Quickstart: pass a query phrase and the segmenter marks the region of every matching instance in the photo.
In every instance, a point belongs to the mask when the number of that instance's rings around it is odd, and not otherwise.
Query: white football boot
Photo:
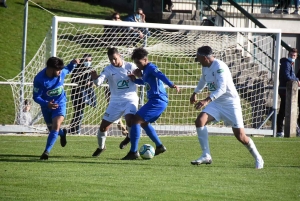
[[[204,155],[201,156],[201,157],[196,160],[192,161],[191,162],[192,165],[209,164],[213,163],[212,162],[212,159],[210,155],[208,154]]]
[[[263,169],[264,165],[264,159],[263,161],[262,157],[260,157],[256,159],[256,161],[255,168],[258,169]]]

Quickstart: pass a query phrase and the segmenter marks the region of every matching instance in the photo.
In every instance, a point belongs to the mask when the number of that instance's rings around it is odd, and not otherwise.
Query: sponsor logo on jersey
[[[212,72],[212,76],[214,76],[214,72]]]
[[[146,90],[149,91],[151,88],[149,84],[149,83],[146,82],[145,85]]]
[[[34,93],[38,93],[39,89],[40,88],[34,87],[33,91]]]
[[[60,87],[50,90],[48,90],[46,94],[50,97],[55,96],[61,95],[63,91],[63,87],[61,85]]]
[[[129,88],[129,80],[120,80],[117,84],[118,89],[124,89]]]
[[[224,70],[223,69],[219,69],[218,68],[217,73],[219,73],[219,74],[224,72]]]
[[[133,73],[129,70],[127,70],[127,74],[129,75]]]

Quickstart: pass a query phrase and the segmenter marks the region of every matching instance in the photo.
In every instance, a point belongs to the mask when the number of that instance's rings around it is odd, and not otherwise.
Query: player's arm
[[[33,100],[37,103],[42,107],[47,107],[48,105],[48,101],[45,100],[41,97],[43,92],[43,88],[39,83],[37,79],[37,78],[34,79],[33,88]]]
[[[291,76],[290,72],[292,71],[291,67],[292,69],[292,65],[290,65],[286,62],[285,64],[284,73],[287,81],[299,81],[299,79],[294,75],[296,74],[292,74]]]
[[[155,68],[151,69],[152,76],[153,75],[159,79],[164,83],[170,87],[171,88],[175,88],[177,91],[178,93],[180,90],[178,86],[177,86],[166,77],[166,75],[164,75],[161,71],[156,68]]]
[[[79,65],[80,61],[79,59],[73,59],[67,66],[66,65],[64,69],[66,72],[66,74],[69,74],[77,65],[78,63]]]
[[[106,72],[104,69],[98,77],[98,75],[96,71],[94,70],[92,70],[91,73],[91,77],[93,81],[96,86],[100,86],[107,78],[108,77]]]
[[[197,99],[196,95],[202,91],[206,85],[205,77],[203,73],[202,75],[198,83],[198,84],[190,98],[190,103],[192,104],[196,103]]]
[[[216,99],[222,95],[226,92],[226,85],[227,81],[226,74],[224,70],[225,69],[220,68],[215,72],[213,73],[215,73],[216,81],[217,85],[216,83],[216,90],[212,92],[211,92],[210,96],[209,96],[212,101]]]

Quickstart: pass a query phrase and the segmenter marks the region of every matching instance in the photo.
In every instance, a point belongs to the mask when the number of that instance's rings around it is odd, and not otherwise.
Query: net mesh
[[[199,113],[189,102],[189,98],[198,82],[201,74],[201,66],[195,60],[197,47],[208,45],[213,48],[215,57],[225,62],[230,69],[235,84],[241,99],[245,128],[255,128],[270,129],[270,123],[262,124],[267,117],[272,106],[273,93],[272,80],[274,76],[274,41],[271,34],[248,33],[187,30],[166,30],[159,28],[134,28],[124,27],[68,23],[58,23],[58,27],[56,56],[62,58],[66,64],[74,58],[82,58],[84,54],[91,54],[93,59],[92,66],[99,74],[106,65],[110,64],[106,54],[108,47],[117,47],[124,60],[131,62],[130,56],[135,47],[145,47],[149,53],[149,60],[158,66],[163,73],[172,81],[181,88],[180,94],[173,89],[166,88],[169,98],[169,104],[166,110],[153,125],[157,130],[159,135],[190,134],[195,133],[194,122]],[[103,115],[107,106],[107,86],[95,87],[89,87],[89,71],[81,71],[80,73],[68,75],[65,81],[65,90],[68,98],[67,107],[67,113],[63,127],[72,128],[83,134],[92,135],[96,134]],[[30,112],[32,119],[28,126],[43,130],[45,126],[39,107],[32,99],[32,84],[34,76],[45,67],[46,60],[50,57],[51,39],[48,35],[32,60],[20,74],[10,81],[19,82],[23,80],[24,84],[11,84],[15,101],[16,115],[16,125],[22,113],[21,109],[24,99],[30,100],[31,104]],[[118,128],[117,124],[113,124],[109,132],[110,135],[120,135],[123,133]],[[146,102],[143,88],[138,88],[141,104]],[[77,88],[84,82],[87,90],[84,95],[89,97],[82,97],[82,91]],[[198,99],[205,99],[209,93],[206,89],[198,95]],[[86,79],[81,84],[71,82],[71,77],[79,79]],[[213,127],[225,127],[224,122],[209,125]],[[23,86],[24,90],[23,97],[20,97],[20,90]]]

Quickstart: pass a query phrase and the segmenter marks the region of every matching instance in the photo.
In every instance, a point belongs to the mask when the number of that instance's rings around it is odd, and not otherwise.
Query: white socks
[[[210,155],[210,152],[208,138],[208,131],[206,126],[202,127],[196,127],[197,135],[198,133],[198,138],[202,151],[203,151],[202,156],[206,156],[207,154]]]
[[[99,148],[102,149],[105,147],[106,135],[107,137],[107,131],[103,132],[100,131],[100,129],[99,127],[97,135]]]
[[[249,137],[249,143],[246,145],[244,145],[249,151],[251,154],[255,159],[262,158],[257,149],[252,139]]]

